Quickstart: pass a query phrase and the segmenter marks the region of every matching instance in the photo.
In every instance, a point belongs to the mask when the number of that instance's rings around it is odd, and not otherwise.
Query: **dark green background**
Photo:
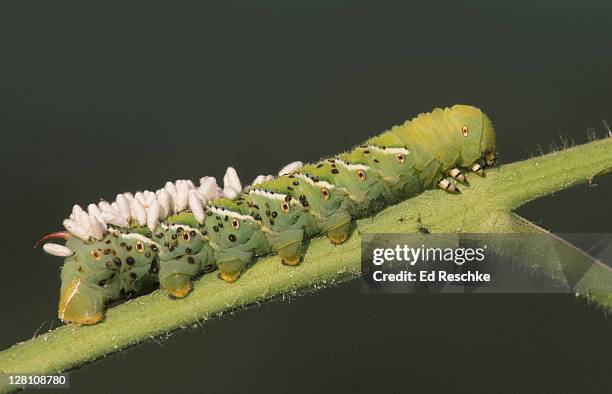
[[[0,6],[0,134],[2,271],[0,275],[1,349],[59,324],[56,314],[60,261],[31,248],[40,235],[58,229],[74,203],[85,204],[121,191],[160,187],[166,180],[214,175],[221,179],[227,165],[234,165],[246,183],[261,173],[271,173],[292,160],[311,161],[350,147],[367,137],[433,107],[463,103],[481,106],[495,122],[503,162],[523,159],[562,136],[584,143],[589,127],[603,135],[602,118],[612,122],[612,2],[448,2],[172,2],[121,3],[45,1],[4,1]],[[201,391],[209,393],[306,392],[610,392],[611,321],[601,312],[570,295],[401,295],[379,296],[360,294],[358,282],[288,301],[269,303],[157,340],[107,358],[72,374],[72,391],[83,393]],[[565,232],[611,232],[610,181],[591,189],[583,186],[525,206],[520,212],[545,227]]]

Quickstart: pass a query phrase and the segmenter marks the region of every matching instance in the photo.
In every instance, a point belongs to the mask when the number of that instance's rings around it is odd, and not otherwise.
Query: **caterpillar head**
[[[459,160],[459,165],[465,167],[470,166],[479,159],[484,157],[490,165],[495,160],[496,143],[495,134],[492,122],[481,110],[473,106],[461,105],[456,105],[451,107],[451,111],[458,127],[457,130],[453,130],[459,137],[461,148],[461,156]]]

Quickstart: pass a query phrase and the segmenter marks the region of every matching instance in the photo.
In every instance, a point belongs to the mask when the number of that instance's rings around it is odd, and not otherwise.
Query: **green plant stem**
[[[110,309],[104,322],[93,326],[65,325],[14,346],[0,353],[0,372],[31,373],[49,373],[69,370],[161,334],[200,322],[233,309],[299,290],[316,289],[358,276],[360,269],[360,233],[413,232],[417,229],[417,217],[431,232],[533,232],[544,231],[512,214],[511,210],[527,202],[580,183],[584,183],[597,174],[602,174],[612,168],[612,137],[489,170],[485,178],[470,175],[471,187],[463,189],[462,195],[450,195],[440,191],[433,190],[386,209],[371,217],[359,220],[354,234],[344,245],[334,246],[324,239],[315,239],[310,243],[303,263],[297,267],[285,267],[273,256],[261,259],[248,270],[238,282],[229,284],[217,279],[215,275],[206,275],[196,281],[193,293],[183,300],[172,300],[160,291],[145,295]],[[601,282],[612,283],[612,275],[607,267],[596,265],[579,284],[582,293],[589,294],[601,306],[611,308],[612,302],[609,294],[590,294],[591,287]],[[0,393],[15,389],[0,385]]]

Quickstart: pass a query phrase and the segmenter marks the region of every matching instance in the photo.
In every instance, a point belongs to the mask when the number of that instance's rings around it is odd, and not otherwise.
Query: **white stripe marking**
[[[158,246],[159,249],[160,245],[148,238],[140,234],[136,233],[122,233],[118,236],[121,238],[127,239],[136,240],[140,241],[144,243]]]
[[[335,162],[341,165],[350,170],[361,170],[366,171],[370,169],[368,166],[359,164],[351,164],[347,163],[342,160],[338,159],[335,159]]]
[[[364,147],[359,147],[359,149],[367,149],[376,152],[384,154],[399,154],[399,153],[407,155],[410,153],[407,149],[403,148],[392,147],[390,148],[382,148],[378,146],[374,145],[368,145]]]
[[[288,195],[279,193],[271,192],[265,190],[259,189],[253,189],[249,191],[250,196],[251,195],[258,195],[260,196],[278,200],[281,201],[285,201],[285,200],[287,196]]]
[[[320,187],[324,187],[328,189],[332,189],[336,187],[336,186],[325,181],[320,181],[322,180],[316,181],[312,180],[311,178],[304,174],[299,173],[294,175],[306,181],[310,184],[314,186]]]
[[[239,213],[225,209],[226,208],[221,208],[213,206],[209,206],[207,209],[214,213],[214,214],[222,216],[227,215],[230,217],[239,219],[244,220],[249,220],[255,222],[255,219],[251,216],[247,215],[243,215]]]

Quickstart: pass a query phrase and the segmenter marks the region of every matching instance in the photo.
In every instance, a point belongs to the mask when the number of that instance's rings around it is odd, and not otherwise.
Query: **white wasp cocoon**
[[[217,183],[216,179],[213,177],[202,177],[200,180],[200,186],[198,189],[200,197],[205,203],[221,196],[221,190]]]
[[[240,191],[242,190],[242,186],[240,180],[236,171],[233,167],[228,167],[225,174],[223,179],[224,187],[224,192],[227,187],[231,187],[236,190]]]
[[[73,208],[71,218],[81,227],[87,232],[91,232],[89,231],[89,227],[88,214],[78,205],[74,205]]]
[[[225,197],[232,200],[236,198],[238,196],[239,192],[231,186],[226,186],[223,191],[223,193],[224,197]]]
[[[209,176],[205,176],[201,178],[200,177],[199,183],[200,181],[200,186],[206,185],[207,186],[218,186],[217,183],[216,178],[214,177]]]
[[[151,231],[154,231],[157,225],[159,218],[160,212],[160,208],[159,204],[155,198],[149,205],[146,210],[147,214],[147,225]]]
[[[96,204],[89,204],[87,207],[87,214],[88,212],[90,217],[91,216],[95,217],[102,226],[103,227],[103,231],[106,231],[106,224],[102,218],[102,213]]]
[[[142,226],[146,225],[147,221],[147,214],[145,209],[143,205],[136,199],[134,199],[130,204],[131,211],[132,215],[132,217],[136,219],[138,223]]]
[[[101,215],[102,213],[98,206],[94,204],[89,204],[87,208],[87,211],[90,216],[94,216],[95,217],[99,220],[101,220]]]
[[[100,240],[103,238],[104,234],[104,230],[102,226],[96,217],[92,215],[88,215],[89,227],[92,235],[96,240]]]
[[[153,203],[153,201],[157,201],[157,197],[156,197],[155,193],[152,192],[147,190],[147,191],[144,192],[145,201],[146,205],[147,206]]]
[[[89,204],[88,207],[88,212],[90,217],[94,217],[101,228],[103,233],[107,232],[107,228],[106,223],[102,216],[102,213],[96,204]],[[89,224],[90,228],[92,227],[91,220],[89,220]],[[92,230],[92,234],[93,236],[93,232]]]
[[[200,197],[198,196],[198,192],[192,189],[189,193],[189,207],[197,221],[201,224],[204,222],[205,216]]]
[[[160,218],[166,218],[170,213],[170,201],[169,196],[166,190],[165,189],[161,189],[156,192],[156,194],[157,200],[159,204],[160,208]]]
[[[45,243],[43,246],[43,250],[47,253],[54,256],[63,257],[68,257],[73,255],[74,253],[72,250],[65,246],[53,243]]]
[[[278,175],[280,176],[292,173],[299,169],[299,168],[303,167],[303,163],[300,161],[295,161],[288,164],[281,169],[279,170]]]
[[[164,187],[166,187],[165,188],[171,196],[174,195],[176,195],[176,187],[174,183],[169,181],[167,182],[166,183]]]
[[[177,191],[175,185],[171,182],[167,182],[164,187],[170,197],[172,210],[176,212],[176,205]]]
[[[145,200],[145,198],[143,193],[139,191],[135,193],[134,197],[140,204],[144,206],[146,205]]]
[[[100,217],[95,217],[98,223],[101,227],[103,232],[104,233],[108,232],[108,228],[106,224],[106,222],[103,218],[102,214],[101,213]]]
[[[81,211],[77,212],[76,217],[76,221],[80,226],[91,234],[89,222],[89,215],[85,212],[81,210]]]
[[[102,200],[98,205],[102,212],[105,212],[110,213],[115,216],[119,216],[122,217],[121,213],[116,209],[111,206],[111,204],[106,201]]]
[[[110,212],[102,212],[102,217],[105,222],[112,225],[120,227],[127,227],[130,225],[129,224],[123,217],[118,214],[114,214]]]
[[[116,198],[117,207],[124,219],[128,220],[131,218],[131,214],[128,200],[125,195],[122,194],[118,194]]]
[[[80,226],[78,223],[73,220],[69,219],[65,219],[63,222],[64,227],[71,233],[76,236],[86,241],[89,239],[90,235],[88,231]]]
[[[188,202],[189,186],[187,182],[178,180],[177,182],[176,189],[177,191],[175,205],[175,211],[178,212],[184,210],[187,206]]]
[[[131,214],[131,204],[135,199],[131,193],[122,193],[123,197],[124,197],[128,204],[128,208],[130,209],[130,216]]]
[[[84,212],[82,208],[77,204],[75,204],[72,209],[72,216],[75,218],[77,218],[79,213]]]

